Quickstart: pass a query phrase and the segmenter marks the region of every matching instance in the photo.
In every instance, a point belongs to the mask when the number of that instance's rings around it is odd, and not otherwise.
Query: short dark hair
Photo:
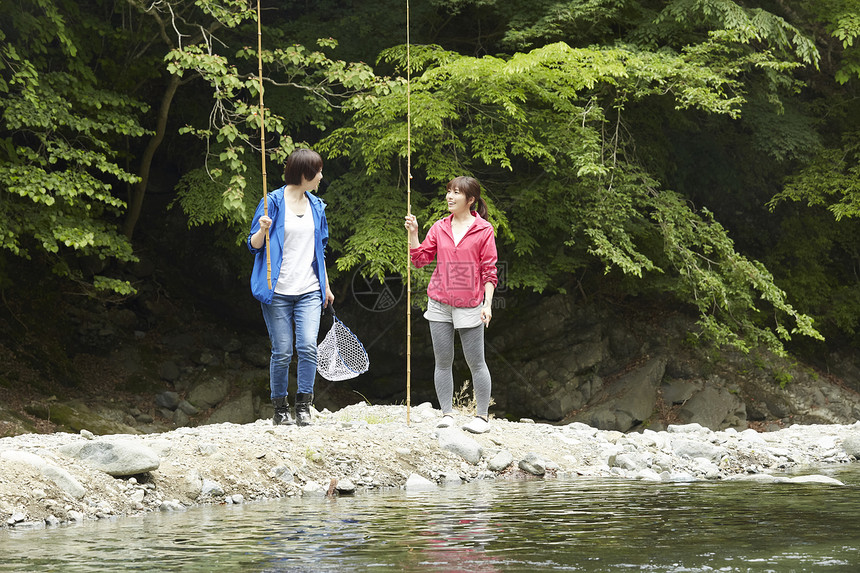
[[[322,169],[323,163],[321,156],[316,152],[312,150],[303,148],[294,150],[287,159],[284,166],[284,183],[288,185],[297,185],[302,183],[302,178],[310,182]]]

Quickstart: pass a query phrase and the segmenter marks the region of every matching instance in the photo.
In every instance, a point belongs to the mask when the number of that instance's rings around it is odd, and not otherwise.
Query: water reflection
[[[315,571],[414,571],[479,572],[556,570],[579,571],[801,571],[854,572],[860,564],[860,498],[860,471],[842,466],[837,477],[849,485],[842,487],[806,484],[699,483],[671,484],[589,479],[515,482],[484,482],[411,493],[400,490],[364,493],[352,498],[293,499],[236,506],[204,507],[177,514],[160,514],[46,530],[0,532],[0,571],[59,571],[70,572],[135,571],[253,571],[276,572]]]

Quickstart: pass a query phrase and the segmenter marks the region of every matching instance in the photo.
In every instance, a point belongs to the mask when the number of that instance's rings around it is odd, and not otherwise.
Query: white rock
[[[159,508],[161,512],[183,511],[186,509],[181,503],[176,500],[171,500],[169,501],[164,501],[160,504]]]
[[[351,494],[355,492],[356,486],[351,480],[347,478],[339,479],[336,487],[337,491],[342,494]]]
[[[40,470],[48,464],[46,460],[40,456],[29,452],[17,450],[5,450],[0,453],[0,460],[2,460],[13,463],[22,463],[36,469]]]
[[[687,433],[702,434],[707,434],[714,433],[709,429],[704,427],[697,423],[689,423],[691,424],[675,425],[669,425],[666,432],[673,433],[678,433],[683,434]]]
[[[414,473],[410,475],[405,484],[406,490],[411,491],[434,489],[438,487],[436,483],[418,474]]]
[[[466,435],[457,428],[452,427],[440,429],[437,431],[439,446],[458,455],[468,462],[474,465],[478,463],[482,456],[482,448],[480,444],[472,438]]]
[[[207,479],[203,479],[202,484],[201,490],[200,497],[215,497],[224,495],[224,491],[222,486],[217,482],[213,480]]]
[[[160,463],[158,455],[150,448],[137,442],[129,440],[116,440],[114,441],[93,441],[73,443],[60,448],[61,452],[85,463],[114,477],[126,476],[149,472],[158,468]]]
[[[770,474],[759,473],[757,474],[742,474],[731,476],[727,478],[730,481],[746,481],[760,483],[776,483],[780,480],[778,478]]]
[[[649,468],[644,468],[635,473],[633,477],[635,479],[647,481],[662,481],[661,475]]]
[[[61,489],[66,493],[76,499],[82,499],[86,494],[86,490],[83,485],[68,472],[64,469],[49,464],[41,469],[43,475],[51,480]]]
[[[314,496],[323,497],[327,494],[327,489],[321,484],[317,482],[313,481],[308,481],[302,488],[302,496]]]
[[[513,456],[508,450],[501,450],[488,462],[487,466],[489,470],[496,472],[502,471],[508,467],[513,461]]]
[[[791,483],[812,483],[834,485],[845,485],[844,483],[832,477],[821,475],[807,475],[805,476],[798,476],[790,478],[789,479]]]

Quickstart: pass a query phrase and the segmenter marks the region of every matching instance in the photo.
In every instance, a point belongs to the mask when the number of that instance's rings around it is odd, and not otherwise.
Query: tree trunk
[[[154,155],[164,138],[170,107],[175,94],[181,82],[181,78],[176,75],[172,75],[163,95],[157,117],[155,134],[150,140],[142,156],[139,173],[140,181],[134,185],[128,208],[123,230],[124,235],[131,240],[142,210],[142,206],[148,185],[148,181]]]

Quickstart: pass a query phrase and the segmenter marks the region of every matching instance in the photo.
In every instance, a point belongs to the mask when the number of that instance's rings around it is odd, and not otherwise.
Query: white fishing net
[[[353,378],[369,370],[369,358],[363,346],[356,336],[337,318],[333,315],[333,325],[323,340],[318,346],[318,372],[324,378],[331,381],[339,381]]]

